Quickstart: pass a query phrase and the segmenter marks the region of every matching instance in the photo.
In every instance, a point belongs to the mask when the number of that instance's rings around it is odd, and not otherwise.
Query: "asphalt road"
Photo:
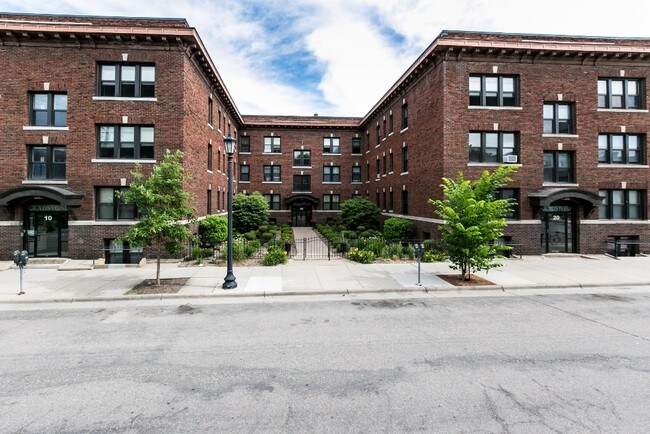
[[[47,306],[33,306],[28,309],[0,306],[0,432],[77,432],[84,431],[151,432],[391,432],[420,431],[463,432],[647,432],[650,425],[650,292],[618,292],[614,295],[602,294],[476,297],[469,298],[343,299],[335,301],[220,304],[208,301],[176,302],[146,305],[108,303]]]

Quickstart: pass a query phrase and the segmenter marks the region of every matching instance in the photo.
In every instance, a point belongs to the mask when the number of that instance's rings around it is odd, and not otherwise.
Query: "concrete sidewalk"
[[[360,264],[343,259],[295,261],[291,259],[287,265],[272,267],[255,266],[249,267],[235,267],[234,271],[238,285],[236,289],[228,291],[221,289],[226,270],[224,266],[181,266],[177,263],[163,263],[161,278],[189,277],[188,284],[177,294],[155,295],[123,295],[131,288],[145,279],[155,278],[155,264],[151,263],[141,268],[118,267],[88,270],[90,261],[69,261],[61,268],[75,271],[60,271],[54,268],[26,268],[24,276],[24,295],[17,295],[19,288],[19,269],[11,268],[12,262],[0,262],[0,303],[71,301],[181,297],[218,297],[311,294],[340,294],[386,292],[405,292],[495,289],[513,290],[520,289],[650,286],[650,257],[623,258],[618,260],[603,255],[586,257],[566,256],[533,256],[505,260],[503,267],[479,275],[495,284],[495,286],[474,287],[456,287],[439,278],[438,274],[458,274],[445,263],[421,263],[421,285],[417,285],[417,263],[390,263]]]

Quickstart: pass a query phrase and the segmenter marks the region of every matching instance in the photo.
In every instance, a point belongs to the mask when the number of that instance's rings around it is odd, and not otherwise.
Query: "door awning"
[[[77,207],[81,206],[81,202],[85,194],[81,192],[75,192],[58,186],[38,185],[26,185],[17,188],[5,191],[0,193],[0,206],[9,206],[30,199],[49,199],[63,205],[70,207]]]

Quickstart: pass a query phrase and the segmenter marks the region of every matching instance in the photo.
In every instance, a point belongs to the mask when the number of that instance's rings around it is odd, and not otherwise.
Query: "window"
[[[382,159],[383,161],[383,175],[385,176],[387,173],[387,160],[386,155],[383,155]]]
[[[212,214],[212,193],[210,189],[206,190],[206,202],[207,200],[206,207],[206,214]]]
[[[67,127],[67,94],[59,93],[32,93],[30,96],[30,126],[55,127]]]
[[[335,137],[331,137],[327,138],[327,137],[323,139],[323,153],[340,154],[340,139]]]
[[[645,191],[639,190],[600,190],[599,195],[603,200],[599,208],[599,219],[613,219],[640,220],[644,218],[643,207],[643,198],[645,195]]]
[[[394,207],[394,197],[392,189],[389,193],[389,211],[393,211]]]
[[[408,172],[408,146],[407,148],[406,146],[402,148],[402,164],[403,162],[402,172],[404,173]]]
[[[323,210],[339,210],[340,208],[340,195],[338,194],[324,194],[323,197]]]
[[[266,199],[269,206],[269,210],[279,210],[281,209],[280,200],[280,195],[278,194],[263,194]]]
[[[402,206],[402,214],[404,215],[408,215],[408,191],[406,190],[402,190],[401,196]]]
[[[352,181],[353,183],[358,182],[360,183],[362,181],[361,176],[361,167],[359,166],[353,166],[352,169]]]
[[[213,119],[213,101],[211,97],[209,97],[208,100],[208,124],[211,125],[212,125]]]
[[[217,155],[217,170],[221,171],[222,170],[222,166],[223,160],[222,158],[221,151],[219,148]],[[226,165],[224,164],[223,164],[224,167]]]
[[[393,133],[394,129],[394,124],[392,110],[389,115],[389,133]]]
[[[380,198],[380,194],[378,190],[376,193],[375,203],[379,209],[380,207],[381,209]]]
[[[280,182],[281,176],[280,178],[281,166],[269,165],[265,165],[263,168],[263,182]]]
[[[496,163],[517,163],[518,159],[518,136],[516,133],[494,132],[469,132],[469,162]]]
[[[324,166],[323,169],[323,182],[340,182],[340,166]]]
[[[573,183],[575,180],[573,170],[573,153],[569,152],[544,152],[543,156],[544,172],[544,181],[547,182]]]
[[[311,151],[305,150],[294,150],[293,155],[293,166],[304,167],[311,167]]]
[[[240,165],[239,181],[242,182],[250,182],[250,166],[248,165]]]
[[[402,130],[408,128],[408,104],[406,103],[405,102],[402,106]]]
[[[366,132],[366,151],[369,152],[370,148],[370,136],[369,132]]]
[[[207,170],[212,171],[213,169],[213,149],[212,144],[208,144],[207,159]]]
[[[116,97],[147,98],[153,98],[155,94],[155,66],[151,65],[132,65],[110,64],[102,64],[99,68],[99,96]]]
[[[58,180],[62,180],[66,179],[66,148],[59,146],[30,146],[28,149],[28,178],[35,180],[43,180],[47,179]]]
[[[470,75],[469,80],[469,106],[516,106],[518,103],[517,78],[509,76],[498,76]]]
[[[378,123],[376,127],[377,142],[376,142],[378,147],[381,143],[381,138],[380,127]]]
[[[129,243],[125,241],[124,242],[120,242],[114,239],[104,239],[104,246],[106,255],[106,264],[138,264],[142,259],[143,248],[132,248]]]
[[[280,137],[274,136],[266,136],[268,137],[264,137],[264,153],[280,153],[280,148],[281,142]]]
[[[382,193],[382,204],[381,208],[384,212],[387,208],[387,195],[385,189]]]
[[[120,220],[124,219],[128,220],[132,220],[136,218],[136,206],[132,203],[128,204],[122,199],[117,196],[116,193],[122,191],[122,188],[106,187],[100,187],[96,189],[96,215],[98,220]]]
[[[643,164],[642,143],[642,139],[640,135],[622,134],[600,134],[598,137],[598,159],[599,163],[614,164]]]
[[[394,154],[391,152],[389,155],[389,173],[393,173],[394,165]]]
[[[311,175],[293,175],[293,192],[307,192],[311,191]]]
[[[370,180],[370,165],[368,162],[366,165],[367,170],[366,168],[366,181],[369,182]]]
[[[508,199],[512,204],[512,210],[504,215],[505,219],[515,220],[519,218],[519,199],[518,201],[519,194],[519,190],[515,189],[500,189],[495,192],[495,199]]]
[[[383,119],[383,124],[384,138],[388,137],[387,136],[387,125],[385,115]]]
[[[378,179],[380,178],[381,168],[381,162],[379,158],[377,158],[376,161],[376,178]]]
[[[352,141],[352,154],[361,154],[361,139],[359,138],[353,138]]]
[[[240,152],[243,153],[250,153],[250,136],[241,136],[240,139]]]
[[[137,159],[154,159],[154,126],[102,125],[98,127],[98,135],[99,139],[98,148],[98,158]]]
[[[575,134],[574,116],[573,113],[574,112],[572,103],[545,103],[543,107],[543,132],[546,134]]]
[[[637,79],[598,79],[598,108],[627,109],[642,109],[642,98],[643,80]]]

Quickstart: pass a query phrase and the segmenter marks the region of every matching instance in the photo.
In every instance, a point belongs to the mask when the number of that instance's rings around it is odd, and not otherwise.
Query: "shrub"
[[[233,241],[233,261],[242,261],[250,257],[255,253],[259,251],[260,247],[260,243],[256,240],[252,241],[248,241],[240,238]],[[221,256],[224,261],[227,257],[227,248],[223,248],[221,252]]]
[[[249,241],[256,240],[257,236],[257,235],[256,231],[249,231],[244,234],[244,238]]]
[[[425,251],[421,259],[422,262],[428,262],[426,263],[435,262],[442,262],[446,260],[444,253],[432,251]]]
[[[377,227],[377,218],[380,212],[379,208],[372,202],[363,198],[358,197],[353,199],[347,200],[341,204],[341,211],[340,216],[346,228],[353,230],[357,230],[362,224],[366,227]]]
[[[205,258],[211,257],[213,254],[213,249],[211,248],[193,247],[191,253],[191,259],[194,260],[199,260]]]
[[[265,232],[260,235],[260,241],[261,239],[262,243],[266,243],[273,239],[274,238],[274,234],[271,232]]]
[[[226,217],[213,215],[209,215],[199,223],[199,237],[200,241],[203,246],[215,246],[226,241],[227,239],[228,221]]]
[[[245,233],[251,231],[256,231],[259,227],[268,223],[269,213],[268,204],[263,195],[257,191],[252,194],[248,195],[241,193],[237,194],[233,199],[233,225],[236,230],[241,233]]]
[[[359,248],[351,248],[349,252],[347,257],[351,260],[357,262],[365,264],[373,263],[375,260],[375,256],[373,252],[362,250],[357,249]]]
[[[274,248],[269,250],[264,257],[263,262],[264,266],[273,266],[287,263],[287,254],[285,250],[278,248]]]
[[[406,219],[400,218],[395,218],[393,217],[388,219],[384,222],[383,235],[386,240],[393,241],[409,240],[412,236],[413,226],[412,222]]]

